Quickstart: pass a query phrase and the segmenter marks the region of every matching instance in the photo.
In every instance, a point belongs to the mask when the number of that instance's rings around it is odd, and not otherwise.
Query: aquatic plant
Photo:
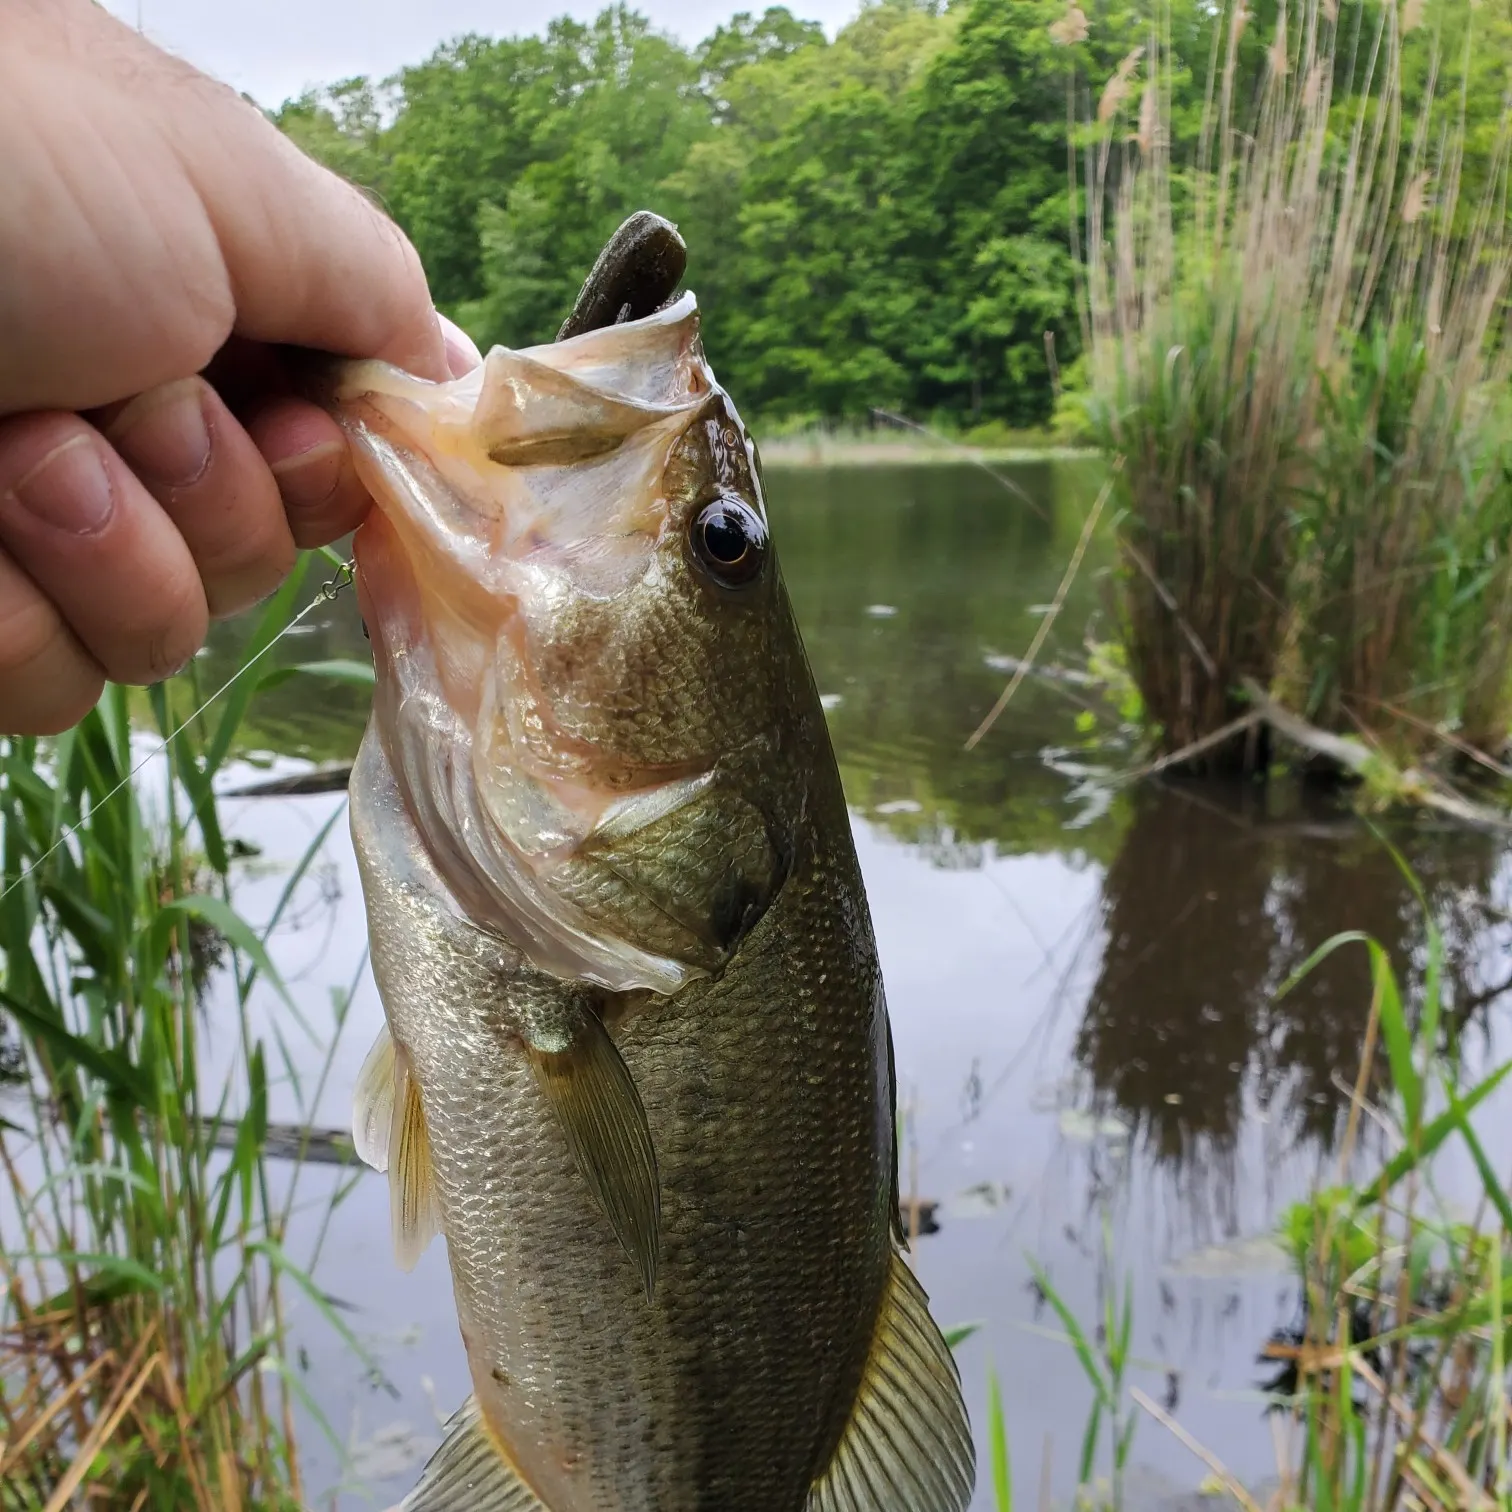
[[[17,1033],[27,1079],[0,1104],[0,1510],[55,1512],[106,1486],[109,1505],[145,1512],[173,1509],[297,1509],[303,1498],[293,1427],[296,1402],[320,1422],[286,1356],[286,1292],[292,1286],[351,1338],[283,1246],[298,1175],[272,1182],[263,1158],[271,1070],[247,1012],[254,985],[276,994],[291,1025],[305,1022],[269,957],[266,943],[331,825],[316,835],[266,924],[256,931],[231,906],[229,877],[236,849],[221,829],[212,784],[229,755],[258,679],[250,671],[198,716],[183,719],[206,695],[193,668],[181,683],[138,694],[114,686],[78,728],[54,740],[8,739],[0,744],[0,1019]],[[307,558],[255,623],[240,658],[248,669],[292,619],[310,565]],[[224,1085],[206,1084],[201,1053],[214,1035],[236,1035],[239,1053]],[[145,758],[134,725],[144,717],[162,736],[161,751]]]
[[[1370,937],[1343,933],[1324,944],[1292,979],[1298,980],[1337,949],[1363,945],[1371,961],[1372,995],[1348,1124],[1340,1153],[1341,1178],[1348,1172],[1360,1124],[1366,1116],[1393,1131],[1393,1151],[1371,1180],[1324,1189],[1286,1214],[1281,1231],[1296,1261],[1304,1302],[1302,1327],[1272,1340],[1265,1353],[1283,1367],[1271,1386],[1288,1429],[1280,1441],[1295,1447],[1280,1465],[1287,1505],[1387,1512],[1411,1506],[1453,1512],[1505,1512],[1512,1504],[1512,1378],[1509,1373],[1512,1315],[1505,1282],[1512,1259],[1512,1180],[1494,1166],[1470,1116],[1512,1076],[1510,1060],[1463,1087],[1441,1050],[1440,1031],[1448,1005],[1443,990],[1444,944],[1419,892],[1427,923],[1422,1009],[1413,1022],[1388,954]],[[1471,1218],[1458,1217],[1439,1197],[1431,1168],[1435,1155],[1452,1139],[1461,1142],[1481,1183]],[[1366,1104],[1374,1063],[1383,1053],[1390,1070],[1390,1091],[1379,1105]]]
[[[1512,1506],[1512,1352],[1512,1312],[1506,1283],[1512,1264],[1512,1179],[1494,1167],[1471,1116],[1512,1077],[1510,1060],[1463,1086],[1441,1039],[1452,1007],[1444,988],[1445,944],[1415,880],[1398,857],[1423,909],[1427,929],[1420,1010],[1412,1015],[1388,954],[1375,939],[1357,932],[1340,933],[1321,945],[1280,989],[1283,996],[1338,950],[1363,947],[1369,960],[1372,990],[1335,1183],[1287,1210],[1279,1234],[1295,1262],[1302,1302],[1301,1323],[1273,1334],[1261,1354],[1276,1370],[1267,1387],[1277,1428],[1279,1492],[1271,1506],[1334,1512],[1507,1512]],[[1470,1218],[1457,1215],[1439,1195],[1434,1161],[1451,1141],[1460,1142],[1481,1185]],[[1133,1398],[1202,1457],[1225,1494],[1248,1512],[1260,1512],[1255,1497],[1137,1390]],[[1360,1129],[1367,1119],[1391,1134],[1380,1168],[1365,1181],[1352,1177]],[[1372,1101],[1376,1062],[1383,1056],[1389,1070],[1389,1089]]]
[[[1121,460],[1122,608],[1129,661],[1158,745],[1220,766],[1265,765],[1267,748],[1248,729],[1214,739],[1245,715],[1247,679],[1323,730],[1365,734],[1398,761],[1503,744],[1512,710],[1512,425],[1505,396],[1512,365],[1505,318],[1512,266],[1507,209],[1509,126],[1468,139],[1463,103],[1482,30],[1501,21],[1446,5],[1431,35],[1415,37],[1423,7],[1302,0],[1279,7],[1254,100],[1245,98],[1248,7],[1228,5],[1213,28],[1206,94],[1191,161],[1171,145],[1186,119],[1172,110],[1182,63],[1167,28],[1126,58],[1103,92],[1088,158],[1087,329],[1090,421],[1102,447]],[[1459,87],[1441,84],[1442,64],[1458,50]]]

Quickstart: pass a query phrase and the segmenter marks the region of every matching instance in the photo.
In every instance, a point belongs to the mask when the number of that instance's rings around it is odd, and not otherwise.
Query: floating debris
[[[977,1183],[964,1189],[945,1203],[945,1216],[951,1220],[966,1220],[986,1218],[996,1215],[1005,1207],[1012,1195],[1012,1188],[1007,1184],[988,1180]]]
[[[1058,1115],[1058,1127],[1062,1137],[1076,1143],[1091,1144],[1099,1140],[1111,1142],[1126,1142],[1130,1133],[1128,1125],[1118,1118],[1110,1116],[1097,1116],[1072,1108],[1062,1108]]]
[[[275,778],[224,791],[217,796],[225,797],[299,796],[346,791],[353,765],[349,763],[325,765],[284,777]]]
[[[1167,1273],[1195,1279],[1232,1279],[1245,1276],[1273,1276],[1288,1273],[1293,1267],[1290,1257],[1276,1239],[1258,1234],[1203,1247],[1165,1266]]]

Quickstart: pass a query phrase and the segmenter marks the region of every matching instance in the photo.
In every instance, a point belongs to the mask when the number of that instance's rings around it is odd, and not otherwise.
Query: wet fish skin
[[[687,298],[673,309],[550,349],[498,356],[473,385],[424,386],[366,368],[348,377],[341,411],[381,510],[358,537],[359,585],[379,672],[374,714],[351,778],[352,819],[388,1033],[365,1067],[354,1128],[360,1153],[390,1171],[399,1251],[411,1263],[436,1226],[444,1232],[476,1400],[407,1504],[421,1512],[713,1512],[960,1512],[970,1495],[972,1455],[953,1365],[898,1254],[891,1050],[875,945],[829,735],[773,554],[749,581],[725,584],[696,543],[708,507],[729,507],[760,537],[766,518],[753,446],[698,348],[696,309]]]

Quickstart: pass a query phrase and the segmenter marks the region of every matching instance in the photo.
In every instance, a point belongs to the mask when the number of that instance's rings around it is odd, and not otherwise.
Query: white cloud
[[[543,7],[520,0],[288,0],[104,0],[109,9],[162,46],[267,105],[276,105],[310,86],[360,74],[384,76],[426,56],[440,43],[465,32],[506,35],[542,30]],[[763,10],[765,0],[723,0],[714,6],[697,0],[643,0],[636,7],[657,26],[692,44],[739,10]],[[858,0],[789,0],[798,15],[822,21],[831,34],[859,9]],[[548,12],[589,19],[602,8],[601,0],[555,0]]]

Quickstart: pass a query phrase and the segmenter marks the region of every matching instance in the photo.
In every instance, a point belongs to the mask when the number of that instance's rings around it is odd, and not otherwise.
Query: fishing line
[[[335,574],[325,582],[307,605],[176,726],[91,807],[88,819],[92,818],[122,791],[153,761],[167,752],[176,738],[205,713],[284,638],[321,605],[334,601],[354,581],[355,559],[349,559],[340,564]],[[0,903],[31,877],[89,821],[81,819],[78,823],[66,826],[52,845],[22,870],[0,893]]]

